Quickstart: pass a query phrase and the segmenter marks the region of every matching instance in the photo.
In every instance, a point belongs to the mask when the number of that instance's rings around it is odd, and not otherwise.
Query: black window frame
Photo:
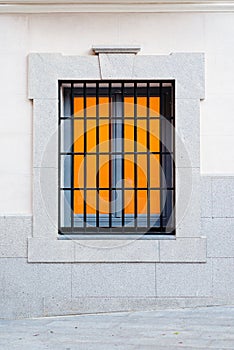
[[[175,235],[175,165],[174,161],[175,157],[175,80],[122,80],[100,81],[95,80],[89,81],[80,80],[66,81],[59,81],[59,116],[58,120],[59,128],[59,152],[58,156],[59,170],[59,182],[58,186],[59,200],[59,214],[58,212],[59,228],[58,233],[61,235],[83,235],[87,236],[98,235],[102,236],[119,235],[137,235],[141,234],[148,235]],[[160,97],[160,130],[160,163],[164,169],[168,165],[163,164],[162,156],[164,153],[170,153],[172,166],[170,166],[170,181],[172,181],[172,186],[165,186],[170,189],[171,196],[170,201],[166,197],[164,209],[160,211],[170,210],[170,218],[173,223],[168,230],[164,222],[168,221],[168,214],[164,216],[161,212],[159,217],[160,223],[159,227],[149,227],[149,214],[147,214],[147,227],[143,227],[135,225],[134,227],[99,227],[99,214],[96,220],[96,227],[88,227],[86,222],[83,228],[74,226],[74,214],[71,210],[71,223],[70,227],[61,226],[61,191],[71,191],[70,199],[72,208],[74,208],[74,184],[68,189],[61,186],[61,156],[74,155],[74,150],[72,147],[71,152],[61,152],[61,140],[64,135],[61,129],[61,120],[74,120],[73,111],[73,99],[77,96],[84,96],[84,101],[87,96],[96,96],[98,102],[97,93],[99,97],[104,96],[108,96],[110,101],[114,93],[121,93],[123,98],[126,92],[125,84],[134,84],[134,88],[128,88],[129,96],[134,97],[134,102],[136,102],[137,95],[147,97],[147,109],[149,109],[149,95],[151,83],[159,86],[154,88],[155,96]],[[172,137],[171,152],[165,151],[165,146],[162,141],[162,135],[164,131],[162,125],[164,121],[170,121]],[[65,103],[62,103],[65,94],[69,94],[70,104],[70,116],[66,116],[66,111],[62,112],[61,107],[66,108]],[[137,84],[146,84],[146,89],[142,88],[138,90],[136,95]],[[160,183],[160,203],[163,203],[163,190]],[[108,84],[107,90],[97,88],[102,84]],[[137,201],[137,192],[139,189],[134,186],[135,200],[135,204]],[[91,84],[96,84],[96,89],[86,87]],[[109,223],[112,223],[112,214],[109,212]],[[83,84],[82,92],[76,85]],[[99,121],[98,110],[97,106],[97,116],[96,121]],[[110,111],[110,120],[114,119]],[[73,162],[72,162],[71,174],[73,174]],[[134,127],[134,135],[136,131],[136,124]],[[134,124],[136,118],[134,112]],[[98,129],[96,136],[98,141]],[[147,185],[147,197],[149,190]],[[85,101],[84,103],[84,109],[86,108]],[[147,124],[149,119],[147,114]],[[98,187],[98,178],[97,180],[97,189]],[[120,87],[116,87],[119,83]],[[63,89],[63,94],[60,93]],[[122,218],[125,216],[122,213]]]

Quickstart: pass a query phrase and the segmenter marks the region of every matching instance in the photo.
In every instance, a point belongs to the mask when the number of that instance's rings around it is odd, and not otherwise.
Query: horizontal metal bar
[[[87,80],[83,80],[75,79],[71,81],[72,80],[60,79],[58,80],[60,85],[65,84],[72,84],[70,83],[78,84],[82,84],[87,83],[87,85],[90,84],[98,83],[105,84],[117,84],[115,83],[121,84],[122,82],[127,83],[134,84],[136,81],[136,83],[140,83],[159,84],[160,82],[163,83],[169,83],[173,84],[175,80],[173,79],[159,79],[155,80],[155,78],[149,79],[151,78],[147,79],[139,79],[127,80],[123,79],[123,80],[114,79],[110,81],[111,80],[101,80],[101,81],[97,79]],[[156,88],[153,86],[149,87],[152,88]]]
[[[161,120],[163,119],[172,120],[175,118],[173,117],[168,117],[166,118],[162,116],[163,117],[136,117],[135,119],[138,120],[149,120],[147,119],[154,120]],[[84,120],[84,118],[82,117],[60,117],[60,120]],[[99,117],[100,120],[122,120],[122,118],[116,117]],[[124,120],[134,120],[134,118],[135,117],[124,117]],[[94,116],[95,117],[87,117],[87,120],[94,120],[98,119]]]
[[[73,187],[75,188],[67,187],[63,187],[59,189],[63,191],[70,190],[95,190],[99,191],[108,190],[120,190],[123,188],[121,187],[110,187],[112,188],[106,187],[84,187],[86,188],[80,187],[79,188]],[[171,187],[165,188],[167,187],[150,187],[152,188],[146,187],[141,187],[143,188],[135,187],[129,187],[125,188],[122,189],[126,190],[132,190],[141,191],[146,190],[144,191],[151,190],[156,190],[160,191],[165,190],[173,190],[175,189]]]
[[[103,155],[110,155],[108,154],[117,155],[135,155],[133,154],[142,155],[146,155],[150,154],[157,155],[163,154],[161,155],[170,155],[174,153],[172,152],[155,152],[149,151],[151,152],[60,152],[60,155],[87,155],[85,156],[94,155],[98,155],[96,154]]]
[[[114,227],[110,228],[106,227],[101,227],[101,233],[99,227],[89,227],[83,228],[77,227],[71,228],[65,227],[61,227],[59,233],[62,234],[68,234],[66,233],[73,234],[84,234],[82,233],[91,234],[96,234],[97,232],[103,235],[111,233],[126,234],[124,233],[131,234],[134,236],[139,233],[146,234],[158,233],[159,234],[173,234],[173,228],[171,228],[171,230],[162,229],[162,230],[158,227],[148,229],[147,227],[130,227],[132,228],[126,227]]]

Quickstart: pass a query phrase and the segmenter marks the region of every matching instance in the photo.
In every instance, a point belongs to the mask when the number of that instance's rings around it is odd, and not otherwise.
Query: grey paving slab
[[[52,350],[85,350],[114,349],[123,350],[160,349],[165,350],[190,349],[211,349],[215,350],[228,349],[233,349],[234,339],[234,306],[225,306],[223,307],[209,307],[190,309],[150,311],[119,313],[84,315],[65,317],[34,319],[7,321],[0,321],[0,348],[3,350],[43,350],[47,349]]]

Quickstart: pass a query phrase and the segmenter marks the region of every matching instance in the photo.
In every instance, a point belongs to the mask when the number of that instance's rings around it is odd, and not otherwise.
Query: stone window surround
[[[29,55],[29,67],[28,98],[33,100],[33,237],[28,239],[28,262],[163,262],[197,263],[206,262],[206,238],[201,236],[200,223],[200,100],[204,98],[204,53],[175,53],[163,56],[151,55],[137,55],[133,53],[106,53],[102,50],[99,55],[81,56],[65,56],[55,53],[33,53]],[[146,80],[175,80],[175,107],[176,111],[175,144],[176,153],[175,157],[176,175],[176,236],[171,239],[166,236],[154,236],[144,240],[140,237],[132,239],[81,239],[67,240],[59,239],[57,226],[58,206],[58,112],[59,105],[58,90],[58,82],[65,80],[109,80],[107,79]]]

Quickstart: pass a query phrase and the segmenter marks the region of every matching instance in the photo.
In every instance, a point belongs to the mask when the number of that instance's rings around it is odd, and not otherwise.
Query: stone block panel
[[[155,296],[155,264],[153,263],[143,264],[145,263],[135,264],[131,263],[127,264],[95,264],[92,263],[88,264],[79,264],[73,265],[72,272],[72,298],[83,297],[121,297],[119,296],[144,297]]]
[[[157,297],[208,297],[212,296],[212,264],[209,259],[206,264],[200,263],[194,264],[178,263],[168,264],[170,263],[160,264],[156,264],[156,279]]]

